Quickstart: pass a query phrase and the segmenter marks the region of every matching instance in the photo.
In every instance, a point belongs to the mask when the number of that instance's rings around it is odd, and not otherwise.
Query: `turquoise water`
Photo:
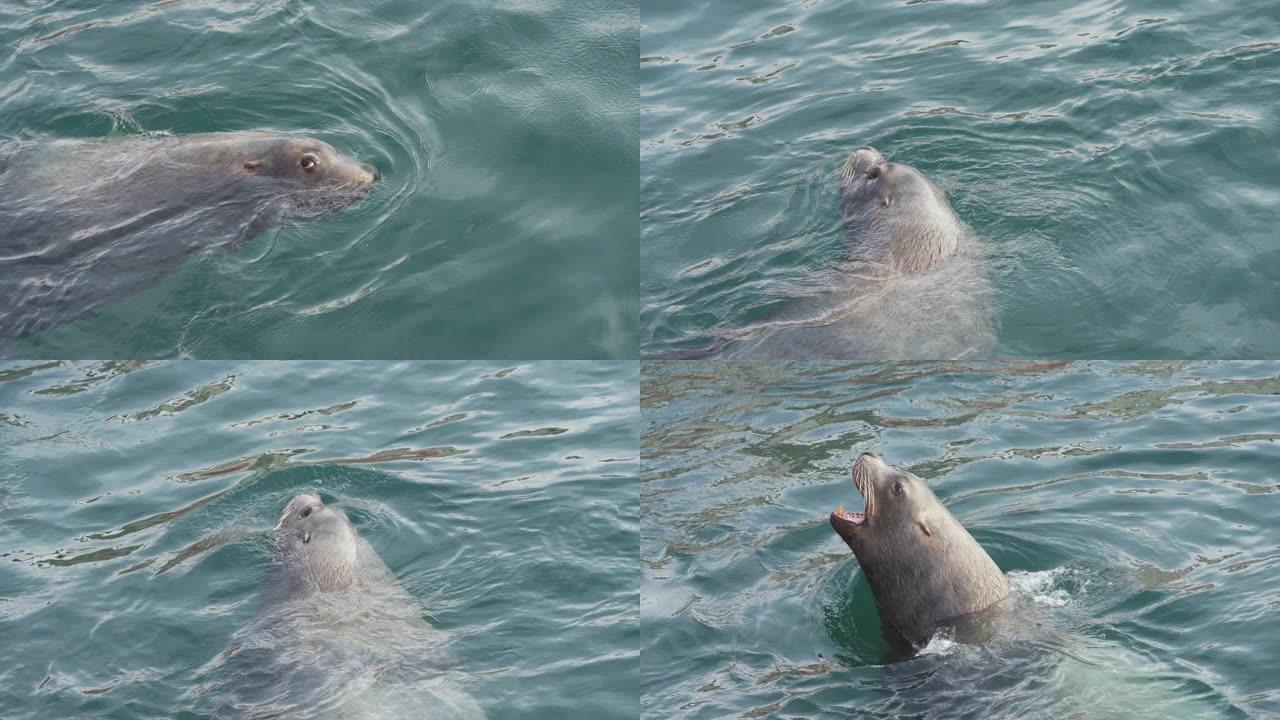
[[[4,718],[160,718],[204,716],[197,678],[258,610],[272,528],[292,495],[310,489],[343,509],[424,611],[425,618],[448,635],[453,673],[490,718],[628,718],[637,715],[638,658],[637,363],[183,363],[13,364],[0,369],[0,702]]]
[[[1280,363],[1077,363],[848,366],[646,363],[642,369],[641,556],[645,571],[641,595],[643,716],[657,718],[786,717],[1274,717],[1280,714],[1275,577],[1280,569],[1276,469],[1280,464]],[[1042,624],[1014,648],[934,644],[913,660],[887,664],[873,599],[853,555],[829,526],[828,515],[837,505],[862,508],[848,471],[859,453],[869,449],[921,477],[989,552]],[[1097,705],[1108,702],[1122,706],[1110,714]]]
[[[1272,151],[1280,135],[1275,99],[1280,91],[1280,18],[1274,5],[1239,2],[904,2],[652,2],[643,5],[641,39],[642,348],[653,355],[696,346],[759,318],[790,297],[814,290],[805,281],[839,257],[843,242],[837,188],[838,170],[852,148],[867,144],[926,173],[945,191],[957,213],[987,242],[994,260],[1000,357],[1125,358],[1257,358],[1280,354],[1280,328],[1275,319],[1280,262],[1274,230],[1280,175]]]
[[[205,252],[144,291],[92,315],[5,347],[3,355],[25,358],[245,357],[250,358],[627,358],[636,356],[637,294],[636,5],[615,0],[428,3],[394,0],[358,4],[285,0],[219,2],[50,0],[0,4],[0,139],[97,138],[147,132],[180,134],[255,129],[311,134],[378,168],[383,178],[374,194],[353,211],[321,221],[269,231],[239,250]]]

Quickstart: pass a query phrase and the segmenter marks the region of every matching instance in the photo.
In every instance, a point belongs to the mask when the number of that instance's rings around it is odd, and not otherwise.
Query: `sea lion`
[[[61,140],[11,143],[0,149],[0,323],[0,341],[32,335],[154,285],[197,252],[214,248],[233,250],[272,224],[321,217],[339,212],[365,196],[380,177],[375,168],[344,155],[328,144],[310,137],[258,132],[236,132],[179,136],[134,136],[105,140]]]
[[[989,357],[995,346],[992,290],[983,245],[955,214],[942,191],[926,176],[911,165],[889,162],[874,148],[860,147],[852,153],[842,168],[840,189],[847,242],[843,260],[816,283],[823,289],[786,305],[761,322],[722,341],[715,354],[725,359],[752,360],[822,359],[854,360],[939,360]]]
[[[289,717],[294,718],[462,718],[480,720],[485,716],[475,701],[456,686],[446,649],[446,636],[425,622],[419,604],[400,586],[389,569],[340,508],[325,504],[317,494],[305,493],[295,496],[285,508],[276,528],[275,547],[257,619],[234,637],[231,649],[204,670],[219,679],[197,689],[211,707],[203,710],[217,718]]]
[[[829,515],[832,527],[853,552],[871,588],[891,646],[897,645],[893,632],[916,648],[923,646],[937,630],[992,607],[1009,596],[1009,583],[994,561],[937,498],[923,480],[913,474],[890,467],[875,453],[862,453],[852,468],[853,483],[866,499],[863,512],[848,513],[841,506]]]

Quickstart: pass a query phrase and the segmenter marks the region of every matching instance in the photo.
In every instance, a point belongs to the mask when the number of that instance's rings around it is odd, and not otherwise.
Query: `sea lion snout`
[[[888,513],[887,528],[882,528],[879,532],[891,531],[900,518],[895,519],[894,503],[904,492],[904,484],[910,481],[885,463],[879,452],[863,451],[850,469],[852,483],[863,498],[864,506],[862,512],[846,512],[842,504],[832,513],[830,519],[833,528],[852,548],[855,542],[863,542],[868,531],[872,529],[872,525],[880,526],[887,525],[883,514]]]
[[[856,148],[852,153],[842,168],[842,184],[847,187],[858,177],[867,176],[875,167],[877,175],[882,172],[885,159],[881,153],[874,148],[867,146]]]
[[[855,480],[855,485],[858,484],[859,476],[870,476],[887,467],[881,455],[873,451],[867,451],[860,454],[851,469],[851,472]],[[859,490],[864,490],[860,486]]]
[[[294,497],[285,508],[277,525],[277,530],[293,531],[301,537],[304,544],[309,543],[314,535],[343,534],[349,530],[350,522],[343,511],[337,507],[325,505],[320,496],[310,493],[302,493]]]
[[[860,512],[847,512],[842,504],[831,514],[829,519],[833,528],[839,536],[852,546],[857,535],[866,530],[874,512],[874,478],[878,475],[878,471],[884,467],[884,463],[879,454],[871,451],[863,451],[850,469],[850,474],[855,487],[864,497],[864,509]]]
[[[368,183],[371,184],[380,181],[380,174],[376,167],[366,163],[361,165],[362,168],[369,177]]]

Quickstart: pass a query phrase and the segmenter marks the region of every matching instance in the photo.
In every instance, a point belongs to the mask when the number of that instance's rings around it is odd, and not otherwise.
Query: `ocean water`
[[[422,608],[424,618],[449,636],[450,671],[489,718],[635,718],[638,680],[637,363],[210,363],[11,363],[0,367],[0,717],[10,718],[206,718],[205,673],[258,611],[273,527],[292,495],[310,490],[342,508]],[[318,707],[327,695],[309,697]]]
[[[333,218],[269,231],[236,251],[205,251],[141,292],[76,321],[0,347],[0,354],[21,358],[125,358],[183,356],[201,358],[631,358],[636,356],[638,219],[636,101],[637,12],[635,4],[611,0],[429,3],[401,0],[352,3],[287,0],[213,2],[44,0],[0,3],[0,141],[261,130],[313,135],[378,168],[383,181],[359,207]],[[5,229],[0,225],[0,275],[4,270]]]
[[[943,189],[959,216],[986,242],[992,256],[1000,327],[997,358],[1266,358],[1280,354],[1280,330],[1274,310],[1280,300],[1280,255],[1274,229],[1280,197],[1280,168],[1268,148],[1280,141],[1280,5],[1245,2],[1007,2],[647,1],[643,4],[641,38],[641,346],[650,356],[698,346],[758,319],[787,299],[813,291],[813,275],[839,257],[843,242],[837,189],[839,168],[853,148],[870,143],[892,160],[917,166]]]
[[[763,366],[762,364],[647,363],[642,367],[641,594],[643,716],[655,718],[854,717],[901,718],[1071,717],[1256,718],[1280,716],[1277,595],[1280,440],[1280,363],[1143,362]],[[1026,642],[982,648],[939,639],[910,661],[888,663],[873,599],[856,559],[829,525],[828,514],[839,505],[862,509],[849,469],[859,453],[869,450],[923,478],[1008,575],[1016,598],[1031,610]]]

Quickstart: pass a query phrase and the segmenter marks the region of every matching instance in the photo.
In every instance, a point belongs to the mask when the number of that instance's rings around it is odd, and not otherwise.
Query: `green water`
[[[853,717],[1275,717],[1280,714],[1275,577],[1280,566],[1276,467],[1280,466],[1280,363],[1065,364],[844,366],[648,363],[642,367],[641,596],[643,716],[652,718]],[[839,505],[862,508],[848,471],[858,454],[869,449],[923,478],[1008,575],[1017,597],[1038,609],[1043,625],[1056,631],[1015,650],[941,645],[910,661],[887,665],[874,602],[854,556],[829,526],[828,514]],[[1125,711],[1105,715],[1094,703],[1119,703]]]
[[[308,489],[341,506],[411,595],[422,602],[425,618],[449,636],[454,670],[489,718],[635,718],[637,711],[638,657],[637,363],[260,363],[182,362],[163,364],[11,364],[0,368],[0,717],[9,718],[190,718],[202,702],[192,680],[257,613],[271,528],[292,495]]]
[[[843,240],[837,189],[838,171],[851,149],[867,143],[931,176],[992,252],[1000,329],[997,356],[1087,358],[1259,358],[1280,354],[1280,326],[1276,321],[1280,266],[1274,231],[1280,174],[1272,149],[1280,138],[1280,15],[1275,4],[1240,2],[891,2],[680,2],[653,0],[643,3],[641,39],[641,346],[650,354],[697,346],[759,318],[789,297],[813,291],[805,283],[840,256]]]
[[[234,253],[204,253],[142,293],[92,315],[2,349],[9,358],[116,358],[183,356],[203,358],[627,358],[636,356],[637,298],[636,6],[615,0],[427,3],[403,0],[358,3],[236,0],[218,3],[141,0],[106,2],[0,2],[0,140],[107,136],[145,132],[189,133],[254,129],[311,134],[379,168],[383,181],[358,209],[318,222],[269,232]]]

